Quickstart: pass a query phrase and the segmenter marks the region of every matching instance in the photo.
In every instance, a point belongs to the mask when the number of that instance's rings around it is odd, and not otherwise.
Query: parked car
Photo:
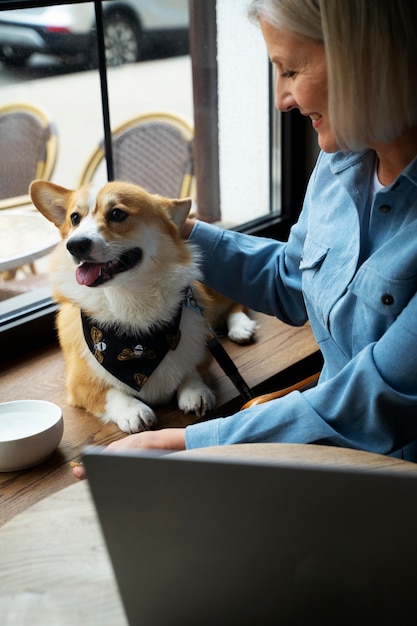
[[[21,65],[27,62],[32,54],[39,53],[61,57],[84,57],[93,63],[97,57],[95,12],[93,2],[0,11],[0,60],[7,65]],[[176,37],[183,42],[188,40],[188,0],[107,0],[102,2],[107,65],[112,66],[139,60],[145,39],[169,37],[173,41]]]

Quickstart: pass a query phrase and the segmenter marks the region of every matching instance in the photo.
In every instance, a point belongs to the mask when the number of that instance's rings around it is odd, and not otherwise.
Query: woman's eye
[[[294,77],[296,73],[295,71],[282,71],[280,75],[281,77],[285,79]]]
[[[119,208],[112,208],[107,215],[108,222],[109,221],[117,222],[121,222],[123,221],[128,217],[128,213],[123,210]]]

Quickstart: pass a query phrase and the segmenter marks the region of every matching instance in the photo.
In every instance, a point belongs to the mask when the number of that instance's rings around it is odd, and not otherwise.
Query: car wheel
[[[30,51],[22,49],[15,49],[14,47],[7,45],[0,47],[0,60],[5,66],[16,67],[25,65],[31,55]]]
[[[106,50],[106,58],[107,66],[112,67],[128,63],[132,63],[139,60],[142,41],[141,28],[125,15],[115,13],[105,17],[104,26],[104,35]]]

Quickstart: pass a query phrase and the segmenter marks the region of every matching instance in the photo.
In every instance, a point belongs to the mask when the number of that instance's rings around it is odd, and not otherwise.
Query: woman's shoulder
[[[322,151],[319,154],[309,182],[309,191],[317,190],[317,185],[321,188],[331,185],[340,177],[343,179],[345,185],[349,186],[354,179],[358,184],[360,179],[364,178],[368,180],[368,174],[373,170],[375,162],[375,152],[371,150],[361,152],[349,153],[340,151],[333,153],[326,153]]]
[[[332,174],[336,174],[365,161],[374,161],[375,157],[375,154],[373,150],[366,150],[359,152],[346,152],[340,151],[332,153],[326,153],[322,151],[319,154],[315,168],[324,170],[328,169]]]
[[[336,202],[339,192],[344,199],[347,190],[369,184],[370,177],[374,167],[375,154],[372,150],[362,152],[350,153],[342,152],[328,153],[320,152],[309,182],[306,193],[304,207],[309,207],[313,209],[321,207],[325,204],[340,203],[340,197]]]

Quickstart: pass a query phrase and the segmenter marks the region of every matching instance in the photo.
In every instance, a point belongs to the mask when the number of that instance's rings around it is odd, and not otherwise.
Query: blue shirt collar
[[[375,159],[375,152],[369,149],[359,152],[351,152],[347,153],[343,152],[337,152],[331,155],[330,168],[332,172],[336,175],[341,173],[347,169],[358,164],[367,162],[369,165],[373,167],[373,163]],[[417,186],[417,155],[406,167],[401,173],[398,178],[403,176],[410,180],[411,183]]]
[[[375,153],[371,150],[366,150],[361,152],[349,152],[347,153],[339,151],[331,155],[330,168],[333,174],[339,174],[343,171],[359,163],[368,159],[375,159]]]

